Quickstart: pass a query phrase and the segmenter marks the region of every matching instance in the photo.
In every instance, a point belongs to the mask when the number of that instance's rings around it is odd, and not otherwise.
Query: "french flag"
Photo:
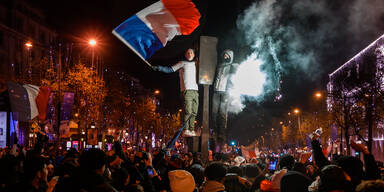
[[[27,84],[19,84],[14,82],[8,81],[7,84],[12,111],[17,118],[16,119],[20,121],[26,122],[33,119],[38,116],[39,120],[43,122],[46,118],[47,112],[47,108],[50,92],[51,94],[51,88],[47,87],[40,87],[35,85]]]
[[[147,63],[149,64],[146,60],[152,56],[154,52],[166,46],[167,42],[173,39],[177,35],[190,35],[199,25],[200,14],[191,0],[161,0],[147,7],[126,20],[114,29],[112,33],[116,36],[138,55]]]

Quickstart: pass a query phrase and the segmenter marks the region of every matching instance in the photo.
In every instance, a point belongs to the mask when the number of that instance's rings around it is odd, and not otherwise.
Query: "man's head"
[[[384,181],[380,180],[367,180],[369,181],[364,181],[360,184],[357,186],[356,191],[359,192],[369,192],[384,191]]]
[[[172,192],[190,192],[194,191],[196,185],[193,177],[192,174],[187,171],[183,170],[174,170],[169,172],[168,171],[168,176],[170,183],[170,187]]]
[[[342,168],[336,165],[328,165],[323,168],[322,169],[320,173],[320,179],[319,186],[318,190],[319,192],[337,190],[342,190],[347,189],[348,183],[348,179],[347,175]]]
[[[106,163],[107,163],[107,157],[105,153],[102,150],[98,149],[88,149],[90,150],[86,151],[81,155],[80,160],[80,165],[81,167],[91,171],[95,171],[96,173],[100,173],[102,174],[104,172]]]
[[[194,50],[192,48],[188,48],[190,49],[187,49],[185,53],[185,57],[188,61],[192,61],[194,59],[195,55]]]
[[[24,163],[24,172],[26,177],[28,181],[32,181],[32,180],[36,179],[39,181],[45,181],[47,180],[48,170],[46,167],[46,165],[41,157],[37,156],[32,156],[34,157],[27,158],[25,162]]]
[[[223,56],[223,62],[227,64],[228,64],[232,63],[233,59],[233,56],[234,54],[232,50],[226,49],[225,51],[224,49]]]
[[[218,181],[220,182],[225,176],[227,172],[227,168],[225,167],[223,163],[221,163],[215,162],[206,167],[205,172],[204,170],[205,177],[206,175],[207,180],[213,180]]]
[[[363,177],[364,172],[363,169],[363,164],[360,159],[356,158],[358,157],[348,156],[342,156],[337,159],[336,164],[339,166],[351,177],[352,183],[356,186],[360,183]]]
[[[281,169],[285,168],[289,170],[291,170],[292,169],[295,162],[294,163],[294,159],[293,156],[289,155],[286,154],[286,155],[281,156],[279,159],[279,168]]]

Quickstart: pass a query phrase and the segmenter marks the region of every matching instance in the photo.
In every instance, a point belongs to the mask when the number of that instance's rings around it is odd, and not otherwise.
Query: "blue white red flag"
[[[11,106],[12,111],[14,115],[18,117],[16,120],[21,121],[27,121],[31,120],[37,116],[38,116],[41,121],[45,121],[47,110],[47,106],[51,89],[52,88],[46,87],[40,87],[35,85],[27,84],[20,84],[9,81],[7,83]]]
[[[147,7],[126,20],[114,29],[112,33],[122,41],[148,64],[149,64],[146,60],[152,56],[154,52],[166,46],[167,42],[173,39],[177,35],[190,35],[199,25],[200,14],[191,0],[161,0]]]

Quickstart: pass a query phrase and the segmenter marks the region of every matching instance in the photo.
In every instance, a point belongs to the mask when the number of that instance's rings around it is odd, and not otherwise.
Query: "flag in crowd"
[[[27,84],[19,84],[14,82],[8,81],[7,84],[8,87],[12,112],[18,114],[17,116],[19,121],[27,121],[32,119],[38,116],[39,120],[45,120],[47,112],[47,107],[51,90],[49,87],[40,87],[35,85]]]

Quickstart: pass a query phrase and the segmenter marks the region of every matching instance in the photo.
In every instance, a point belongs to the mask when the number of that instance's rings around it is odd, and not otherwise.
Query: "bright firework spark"
[[[263,64],[262,60],[258,59],[256,52],[248,57],[245,61],[241,63],[236,72],[232,77],[233,86],[230,91],[230,111],[236,113],[241,111],[245,107],[242,103],[241,96],[245,96],[252,97],[256,98],[262,95],[267,76],[261,69],[261,65]]]

